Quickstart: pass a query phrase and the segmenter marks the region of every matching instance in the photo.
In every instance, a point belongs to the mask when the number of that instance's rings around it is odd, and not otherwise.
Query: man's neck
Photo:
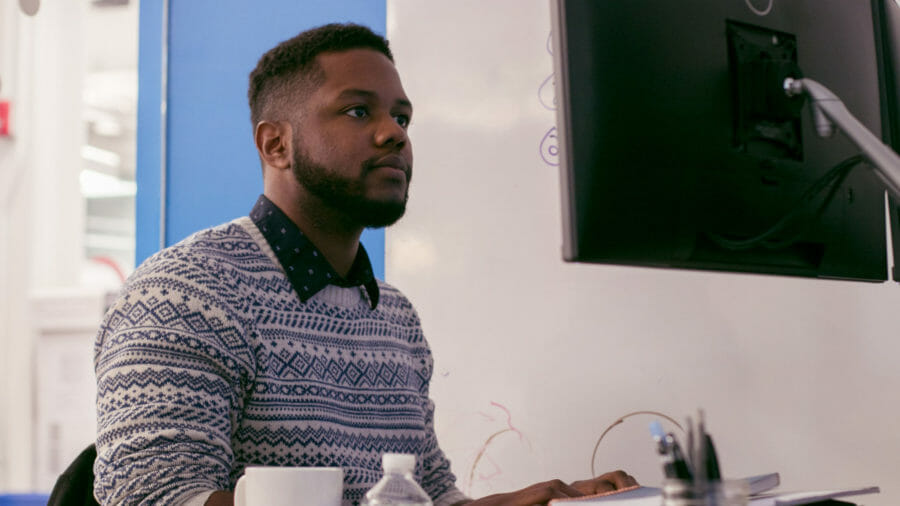
[[[343,277],[347,276],[355,260],[358,250],[363,227],[347,223],[347,218],[322,204],[314,197],[303,199],[287,199],[266,193],[267,197],[287,215],[322,254],[336,272]]]

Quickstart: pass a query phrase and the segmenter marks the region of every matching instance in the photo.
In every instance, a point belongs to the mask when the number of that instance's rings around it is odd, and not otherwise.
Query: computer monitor
[[[809,108],[802,97],[790,98],[781,90],[785,76],[808,77],[826,85],[869,130],[882,137],[892,116],[884,76],[886,69],[882,35],[884,0],[552,0],[552,13],[564,227],[563,258],[569,261],[759,273],[809,277],[880,281],[887,279],[884,187],[854,145],[839,132],[832,139],[817,136]]]
[[[884,64],[882,77],[883,88],[887,90],[885,97],[888,109],[894,113],[884,117],[885,140],[896,150],[900,150],[900,5],[896,2],[887,0],[878,4],[879,10],[877,11],[879,24],[875,27],[880,32],[882,43],[881,47]],[[888,205],[893,241],[893,255],[894,259],[900,258],[900,202],[900,196],[890,196]],[[894,280],[900,280],[900,275],[895,262],[891,275]]]

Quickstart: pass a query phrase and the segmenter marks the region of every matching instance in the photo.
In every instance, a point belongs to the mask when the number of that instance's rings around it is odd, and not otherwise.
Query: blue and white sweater
[[[362,288],[329,285],[304,303],[298,297],[266,240],[248,216],[196,234],[150,258],[132,275],[117,302],[109,309],[96,340],[95,363],[98,385],[98,426],[95,494],[101,504],[179,504],[205,491],[231,489],[247,465],[302,466],[337,466],[345,472],[344,504],[356,504],[381,476],[380,459],[385,451],[417,454],[416,477],[438,506],[464,500],[433,430],[434,406],[427,393],[434,364],[416,313],[410,302],[396,289],[379,281],[380,300],[373,310]]]

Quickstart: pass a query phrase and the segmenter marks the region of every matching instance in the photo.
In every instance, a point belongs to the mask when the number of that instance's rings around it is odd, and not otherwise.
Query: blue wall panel
[[[162,116],[161,112],[165,18],[164,13],[165,1],[142,1],[139,6],[139,72],[137,130],[138,135],[136,180],[137,184],[136,207],[136,265],[160,248],[161,240],[160,214],[162,210],[161,197]]]
[[[386,8],[384,0],[338,0],[324,1],[270,0],[251,2],[244,0],[170,0],[168,11],[168,64],[165,196],[165,244],[170,245],[198,230],[247,214],[262,189],[261,170],[254,146],[246,96],[248,76],[261,54],[273,46],[305,29],[330,22],[350,21],[366,25],[381,34],[385,33]],[[379,278],[384,276],[384,233],[379,230],[365,232],[363,239]],[[142,216],[138,224],[138,235],[152,235],[152,217]],[[142,44],[146,41],[143,30],[154,30],[150,18],[145,25],[143,5],[151,2],[142,2]],[[156,132],[139,130],[139,145],[146,140],[146,149],[152,149],[152,141],[143,138]],[[138,262],[147,255],[144,248],[138,254]],[[153,164],[148,162],[146,170],[153,171]],[[141,84],[145,68],[141,67]]]

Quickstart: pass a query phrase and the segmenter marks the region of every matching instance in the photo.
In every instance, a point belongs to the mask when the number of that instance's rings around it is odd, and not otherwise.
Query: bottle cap
[[[413,472],[415,467],[416,457],[410,454],[384,453],[382,459],[382,464],[383,468],[386,473],[402,473]]]

